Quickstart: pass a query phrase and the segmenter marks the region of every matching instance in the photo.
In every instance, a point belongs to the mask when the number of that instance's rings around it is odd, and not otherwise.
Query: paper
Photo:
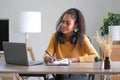
[[[52,62],[54,63],[48,62],[47,61],[46,65],[51,66],[68,66],[69,64],[69,62],[67,58],[57,61]]]

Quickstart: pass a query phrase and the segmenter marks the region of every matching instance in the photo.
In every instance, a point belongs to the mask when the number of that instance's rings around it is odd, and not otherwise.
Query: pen
[[[52,57],[46,49],[45,51],[53,60],[54,62],[56,60],[53,56]]]
[[[44,51],[51,57],[54,57],[52,56],[51,56],[47,50]]]

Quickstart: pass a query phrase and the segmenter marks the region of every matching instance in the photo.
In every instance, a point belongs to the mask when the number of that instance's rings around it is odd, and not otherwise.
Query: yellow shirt
[[[54,47],[55,43],[55,32],[52,36],[49,44],[47,50],[51,56],[55,53],[56,54],[56,58],[58,59],[69,58],[79,58],[80,62],[93,62],[95,57],[99,55],[98,54],[95,49],[92,45],[87,37],[88,36],[84,36],[84,38],[81,49],[79,51],[76,47],[76,44],[71,44],[68,40],[67,42],[66,40],[64,44],[61,44],[58,40],[57,46],[56,47],[58,48],[56,48]],[[56,53],[54,50],[56,49]]]

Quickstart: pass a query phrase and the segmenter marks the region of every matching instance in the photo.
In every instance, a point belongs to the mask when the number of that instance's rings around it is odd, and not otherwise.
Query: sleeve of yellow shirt
[[[85,53],[89,54],[84,56],[79,57],[80,62],[94,62],[94,58],[97,56],[99,56],[97,52],[93,46],[90,42],[88,38],[86,37],[88,36],[85,36],[83,41],[82,48],[84,48]]]

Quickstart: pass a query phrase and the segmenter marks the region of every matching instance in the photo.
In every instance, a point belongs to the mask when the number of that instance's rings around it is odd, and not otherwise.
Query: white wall
[[[87,35],[92,36],[94,36],[96,31],[99,31],[99,29],[102,25],[103,18],[106,17],[108,11],[109,12],[120,12],[120,1],[118,0],[82,0],[0,0],[0,19],[3,18],[9,18],[10,22],[10,41],[20,42],[24,42],[24,34],[22,33],[15,32],[15,30],[13,29],[17,28],[16,19],[16,15],[22,11],[30,10],[31,11],[40,11],[42,14],[42,31],[41,33],[29,34],[29,42],[31,47],[32,45],[35,55],[36,59],[38,60],[42,60],[42,57],[45,50],[46,49],[50,39],[51,35],[55,30],[56,21],[64,11],[72,7],[79,8],[82,12],[84,16],[86,21]],[[99,48],[95,40],[93,38],[93,44],[99,53]]]

